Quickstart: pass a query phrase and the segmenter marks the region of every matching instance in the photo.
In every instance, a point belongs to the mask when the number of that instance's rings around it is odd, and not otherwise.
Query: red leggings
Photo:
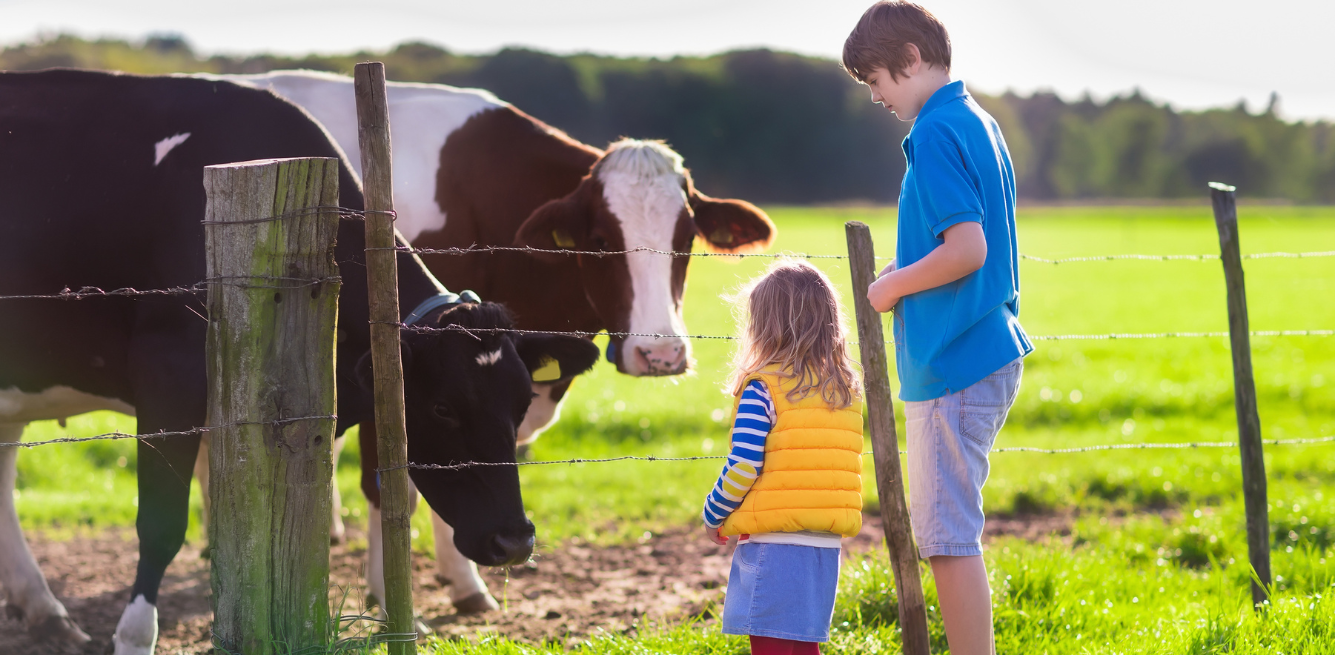
[[[752,655],[820,655],[819,644],[815,642],[806,642],[751,635],[750,640]]]

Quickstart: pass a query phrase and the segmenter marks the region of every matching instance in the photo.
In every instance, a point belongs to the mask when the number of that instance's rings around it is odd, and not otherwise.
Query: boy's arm
[[[773,404],[763,383],[757,380],[752,382],[743,390],[732,432],[732,445],[728,459],[713,488],[704,503],[703,520],[707,530],[717,531],[731,513],[737,509],[763,469],[765,443],[773,421]]]
[[[969,221],[958,223],[947,228],[943,233],[944,243],[917,262],[901,269],[894,268],[894,261],[868,289],[867,296],[874,308],[880,312],[890,311],[902,297],[944,285],[962,278],[980,269],[986,260],[987,252],[987,243],[980,223]]]

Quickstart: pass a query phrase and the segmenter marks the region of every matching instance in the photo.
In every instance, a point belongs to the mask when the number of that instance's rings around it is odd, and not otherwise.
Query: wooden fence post
[[[390,633],[403,634],[414,632],[411,578],[411,488],[406,467],[407,459],[403,379],[398,323],[401,319],[397,286],[397,255],[393,215],[393,195],[390,130],[384,68],[381,62],[357,63],[354,76],[365,203],[365,235],[374,385],[375,423],[378,436],[377,450],[380,467],[392,469],[379,474],[383,544],[383,570],[386,598],[382,599]],[[390,641],[389,655],[404,655],[416,652],[415,642]]]
[[[1235,187],[1215,182],[1210,183],[1214,217],[1219,237],[1227,291],[1227,303],[1235,389],[1235,405],[1237,417],[1250,564],[1256,574],[1251,586],[1254,605],[1258,605],[1267,600],[1271,579],[1267,487],[1260,424],[1251,358],[1249,325],[1244,278],[1240,253],[1235,196]]]
[[[330,631],[328,592],[330,515],[335,396],[334,348],[339,285],[333,252],[338,226],[338,160],[330,157],[255,161],[206,167],[206,268],[209,281],[207,356],[209,391],[207,426],[225,426],[210,431],[212,519],[209,532],[216,645],[244,655],[290,652],[326,646]]]
[[[869,227],[859,221],[849,221],[846,226],[855,311],[880,510],[898,595],[898,610],[903,642],[903,652],[907,655],[929,655],[930,644],[918,557],[907,510],[899,457],[899,448],[884,344],[885,340],[879,312],[872,307],[865,292],[876,277],[874,249]]]

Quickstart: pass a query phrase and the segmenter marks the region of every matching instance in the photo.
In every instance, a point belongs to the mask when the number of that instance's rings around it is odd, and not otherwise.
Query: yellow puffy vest
[[[766,440],[763,470],[739,507],[725,521],[719,533],[725,535],[807,531],[829,532],[851,537],[859,533],[862,517],[861,453],[863,446],[862,402],[858,401],[848,408],[832,409],[818,393],[791,403],[786,394],[798,384],[796,379],[783,379],[773,371],[763,371],[747,379],[759,379],[766,385],[775,406],[776,420]],[[734,422],[740,398],[740,393],[734,402]]]

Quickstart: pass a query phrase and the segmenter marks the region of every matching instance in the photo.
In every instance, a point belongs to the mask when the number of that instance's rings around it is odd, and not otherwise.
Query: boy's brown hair
[[[881,0],[866,10],[844,44],[842,57],[844,69],[858,81],[864,82],[874,68],[885,67],[895,81],[909,64],[906,44],[916,44],[923,63],[939,65],[949,72],[951,61],[951,46],[949,36],[942,22],[920,5],[902,0]]]

